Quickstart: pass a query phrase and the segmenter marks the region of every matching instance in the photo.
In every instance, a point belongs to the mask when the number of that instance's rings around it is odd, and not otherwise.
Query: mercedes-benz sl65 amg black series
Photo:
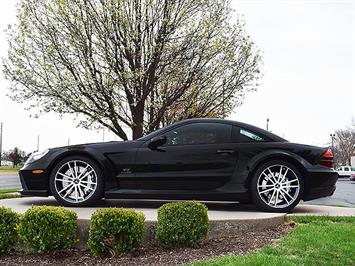
[[[333,194],[338,175],[333,169],[333,155],[329,149],[292,143],[268,131],[243,123],[219,119],[189,119],[158,130],[134,141],[123,141],[77,145],[55,148],[32,154],[19,173],[23,189],[21,195],[48,196],[53,195],[57,201],[66,206],[88,206],[103,198],[118,199],[145,199],[226,201],[251,202],[264,211],[286,212],[292,210],[301,199],[305,201],[331,195]]]

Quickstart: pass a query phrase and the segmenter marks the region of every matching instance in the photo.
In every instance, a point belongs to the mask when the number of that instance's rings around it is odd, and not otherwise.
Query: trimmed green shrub
[[[167,246],[191,246],[207,236],[208,228],[208,220],[207,207],[203,204],[192,201],[189,202],[177,202],[165,204],[158,209],[158,220],[156,232],[156,236],[159,242]]]
[[[18,215],[9,208],[1,207],[0,208],[0,254],[5,253],[14,245],[16,244],[18,238],[16,229],[18,222]]]
[[[71,248],[77,243],[78,239],[77,234],[78,234],[77,217],[76,212],[68,210],[62,207],[38,206],[34,206],[26,211],[21,217],[18,229],[19,236],[25,246],[32,249],[37,252],[59,250]]]
[[[143,240],[144,224],[145,218],[144,214],[140,212],[136,212],[132,209],[111,208],[107,209],[98,209],[91,217],[88,244],[89,248],[93,254],[101,256],[114,255],[119,252],[131,251],[140,246]]]

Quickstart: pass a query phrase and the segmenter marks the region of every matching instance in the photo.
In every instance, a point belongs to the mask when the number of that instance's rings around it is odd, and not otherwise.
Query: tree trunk
[[[136,105],[133,115],[133,121],[134,123],[132,129],[132,136],[133,140],[137,139],[143,136],[143,127],[144,109],[144,101],[141,102]]]

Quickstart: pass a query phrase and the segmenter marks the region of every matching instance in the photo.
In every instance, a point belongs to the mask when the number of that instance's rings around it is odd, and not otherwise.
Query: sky
[[[247,32],[263,54],[263,78],[257,91],[247,94],[243,105],[236,108],[228,118],[266,128],[266,119],[269,119],[269,130],[293,142],[322,146],[327,146],[330,142],[330,134],[336,130],[349,126],[355,118],[355,0],[312,1],[288,0],[279,1],[271,0],[231,0],[231,6],[236,12],[232,19],[236,19],[237,14],[245,19]],[[61,119],[57,114],[52,113],[43,115],[39,118],[30,117],[31,111],[25,111],[26,104],[15,103],[7,96],[9,83],[3,76],[1,65],[0,82],[0,122],[3,122],[3,150],[9,150],[16,146],[27,152],[36,151],[38,135],[40,149],[72,144],[115,140],[119,140],[113,133],[77,128],[74,116],[65,116]],[[16,0],[0,1],[0,58],[6,57],[8,46],[5,31],[9,24],[16,23]]]

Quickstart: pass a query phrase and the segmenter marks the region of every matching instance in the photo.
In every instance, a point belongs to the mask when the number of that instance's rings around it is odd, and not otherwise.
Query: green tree
[[[11,81],[10,96],[15,100],[21,102],[25,101],[39,113],[53,111],[60,114],[73,113],[78,115],[79,125],[86,127],[100,124],[108,128],[124,140],[129,139],[124,128],[130,128],[134,139],[174,121],[192,117],[225,117],[238,105],[242,104],[245,92],[256,89],[260,73],[261,57],[250,37],[246,34],[244,23],[229,7],[229,1],[219,0],[111,0],[104,1],[93,0],[22,0],[19,7],[19,25],[9,31],[10,50],[4,61],[4,72],[7,79]]]
[[[338,166],[341,165],[351,165],[351,156],[354,154],[355,150],[355,123],[353,123],[352,126],[345,129],[340,129],[336,130],[335,134],[334,145],[334,158]]]
[[[14,149],[7,151],[9,152],[4,153],[4,159],[12,162],[14,167],[16,167],[19,163],[24,162],[27,157],[25,152],[16,147]]]

